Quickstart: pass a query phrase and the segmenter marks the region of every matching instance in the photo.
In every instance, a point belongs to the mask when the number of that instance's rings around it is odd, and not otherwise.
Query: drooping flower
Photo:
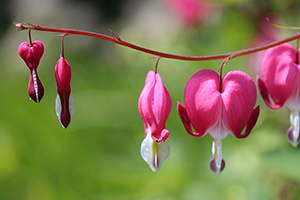
[[[24,60],[30,71],[30,77],[28,87],[28,93],[31,99],[33,99],[36,103],[40,102],[44,94],[44,88],[38,76],[37,72],[37,68],[39,64],[41,58],[44,52],[44,48],[43,44],[39,41],[34,41],[31,46],[29,43],[25,42],[21,43],[18,48],[18,50],[20,57]]]
[[[209,70],[201,70],[191,77],[186,86],[184,95],[185,107],[179,102],[177,107],[179,115],[187,132],[191,135],[197,137],[201,137],[209,133],[214,139],[212,151],[213,155],[210,165],[211,170],[217,175],[225,168],[225,162],[221,155],[222,149],[222,144],[221,140],[225,138],[229,133],[236,138],[244,138],[248,136],[256,122],[259,114],[259,107],[254,108],[256,101],[256,90],[255,85],[250,76],[243,72],[239,71],[231,71],[224,75],[224,76],[220,84],[220,77],[215,71]],[[242,135],[242,131],[246,125],[245,133]],[[195,131],[194,133],[192,130],[192,125]]]
[[[74,112],[74,101],[71,92],[71,88],[70,84],[71,78],[71,69],[69,64],[66,59],[62,56],[61,56],[57,63],[55,67],[55,75],[57,86],[56,109],[56,113],[59,120],[61,124],[66,129],[69,125]]]
[[[162,81],[161,76],[153,71],[149,71],[146,78],[145,85],[140,95],[138,105],[140,114],[143,120],[145,132],[145,138],[141,146],[141,154],[143,158],[149,165],[152,170],[155,171],[159,170],[163,162],[169,155],[170,150],[169,147],[169,142],[165,140],[169,137],[169,131],[165,127],[166,121],[168,117],[171,110],[171,105],[172,105],[170,96]]]
[[[287,132],[287,136],[289,141],[292,145],[296,147],[299,143],[300,139],[299,130],[300,89],[300,77],[299,69],[300,71],[299,58],[300,58],[299,51],[297,53],[293,46],[287,43],[285,43],[269,49],[268,49],[265,54],[262,61],[261,67],[262,75],[263,79],[258,76],[257,79],[258,87],[262,97],[265,101],[266,105],[273,109],[278,109],[282,107],[286,104],[291,110],[290,121],[291,125]],[[273,103],[271,102],[270,97],[273,101]]]

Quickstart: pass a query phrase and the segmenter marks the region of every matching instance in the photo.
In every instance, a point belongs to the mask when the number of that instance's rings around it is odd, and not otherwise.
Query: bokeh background
[[[66,130],[62,128],[56,116],[54,106],[56,94],[54,67],[60,55],[60,37],[54,37],[55,33],[32,31],[32,39],[44,42],[45,52],[37,71],[45,88],[45,96],[38,105],[28,98],[27,89],[29,70],[19,56],[17,50],[20,43],[28,40],[27,31],[17,31],[12,22],[25,22],[36,23],[44,26],[83,29],[110,35],[108,28],[119,34],[122,39],[151,49],[185,55],[205,55],[229,52],[255,46],[294,34],[295,30],[278,29],[271,26],[263,20],[268,17],[281,24],[295,26],[300,24],[300,0],[214,0],[209,2],[180,0],[0,0],[0,67],[0,199],[7,200],[216,200],[258,200],[263,199],[284,200],[300,199],[300,147],[293,148],[286,139],[286,131],[289,127],[289,109],[285,107],[279,110],[270,110],[258,95],[257,104],[261,106],[261,112],[257,124],[248,138],[239,140],[229,135],[223,142],[223,156],[226,161],[226,168],[218,178],[209,169],[212,139],[208,134],[202,138],[195,138],[187,134],[178,116],[176,109],[177,101],[183,102],[184,86],[192,75],[202,69],[212,69],[218,71],[222,60],[198,62],[193,62],[161,59],[158,70],[172,98],[172,110],[166,126],[170,133],[171,154],[158,172],[153,173],[140,156],[140,145],[144,137],[143,123],[138,111],[137,103],[147,72],[154,69],[156,60],[143,53],[97,39],[78,36],[68,36],[65,40],[65,57],[72,67],[72,91],[75,102],[75,111],[71,124]],[[260,72],[259,68],[262,52],[230,60],[225,66],[224,72],[236,69],[246,71],[254,80]]]

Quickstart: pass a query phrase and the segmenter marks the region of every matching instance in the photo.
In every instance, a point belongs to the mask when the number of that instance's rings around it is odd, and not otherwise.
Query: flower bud
[[[39,64],[41,58],[44,52],[44,48],[43,44],[39,41],[34,41],[31,46],[26,42],[21,43],[19,46],[18,50],[19,54],[23,60],[24,60],[30,71],[30,77],[28,87],[28,93],[31,99],[33,99],[36,103],[40,102],[44,94],[44,89],[42,84],[38,76],[37,72],[37,68]]]
[[[59,120],[61,124],[65,129],[69,126],[72,116],[74,112],[74,101],[71,92],[71,88],[70,84],[71,78],[71,69],[69,64],[65,58],[61,56],[57,63],[55,67],[55,76],[57,84],[57,88],[56,107],[56,113]]]

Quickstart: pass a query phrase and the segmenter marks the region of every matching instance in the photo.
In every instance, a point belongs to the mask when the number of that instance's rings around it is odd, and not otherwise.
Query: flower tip
[[[69,95],[69,99],[64,101],[64,99],[62,102],[60,96],[57,94],[55,105],[55,108],[58,119],[63,128],[65,128],[66,129],[69,125],[71,121],[72,117],[74,113],[74,100],[72,94]]]
[[[145,162],[147,162],[150,168],[153,172],[155,172],[159,170],[162,164],[168,157],[170,153],[170,146],[168,141],[163,142],[159,143],[155,142],[155,140],[153,140],[151,136],[151,132],[149,132],[146,137],[143,141],[141,145],[141,155]]]
[[[225,166],[225,161],[223,158],[220,165],[218,167],[215,157],[213,157],[210,162],[209,165],[212,172],[218,176],[219,176],[220,173],[224,170]]]
[[[290,127],[287,132],[287,137],[289,141],[292,145],[293,147],[297,147],[300,142],[300,134],[298,133],[293,133],[295,132],[293,128],[291,127]]]

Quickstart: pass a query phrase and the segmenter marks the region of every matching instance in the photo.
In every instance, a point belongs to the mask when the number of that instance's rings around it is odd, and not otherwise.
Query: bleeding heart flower
[[[290,118],[291,125],[287,132],[288,139],[292,145],[296,147],[299,143],[300,139],[299,130],[299,117],[300,101],[299,103],[300,95],[300,75],[299,71],[300,69],[299,60],[300,56],[293,46],[287,43],[268,49],[263,58],[261,66],[262,75],[264,80],[259,77],[257,79],[258,87],[262,97],[265,101],[266,105],[273,109],[277,109],[281,108],[285,104],[292,110]],[[274,104],[271,103],[270,96],[274,103]]]
[[[155,171],[159,170],[160,167],[163,162],[169,155],[169,144],[166,140],[169,136],[169,131],[165,128],[165,124],[171,110],[171,106],[172,104],[170,96],[167,90],[164,86],[160,75],[152,71],[149,71],[146,78],[145,85],[140,95],[138,105],[140,114],[142,118],[144,123],[145,135],[146,137],[142,143],[141,148],[141,154],[143,158],[149,165],[152,170]]]
[[[74,101],[71,92],[71,88],[70,84],[71,78],[71,69],[69,64],[65,58],[61,56],[57,63],[55,67],[55,76],[57,84],[57,88],[56,107],[56,113],[59,120],[61,124],[66,129],[69,125],[74,112]]]
[[[41,58],[44,52],[44,48],[43,44],[39,41],[34,41],[31,46],[29,43],[25,42],[21,43],[19,46],[18,50],[19,54],[26,64],[30,70],[30,77],[28,87],[28,93],[31,99],[33,99],[36,103],[40,102],[44,94],[44,89],[42,84],[38,76],[37,72],[37,68],[39,64]]]
[[[256,101],[256,90],[255,85],[250,76],[243,72],[239,71],[231,71],[224,75],[224,76],[220,84],[220,77],[215,71],[209,70],[201,70],[191,77],[186,86],[184,95],[185,107],[179,102],[177,107],[179,115],[188,133],[196,137],[202,137],[208,133],[214,138],[213,147],[213,157],[210,163],[211,170],[217,175],[225,168],[225,162],[221,155],[222,147],[221,140],[225,138],[229,133],[236,138],[243,138],[247,137],[255,124],[259,114],[259,109],[258,105],[253,111]],[[241,133],[245,126],[247,126],[244,134]],[[192,131],[191,124],[194,128],[195,132]]]

